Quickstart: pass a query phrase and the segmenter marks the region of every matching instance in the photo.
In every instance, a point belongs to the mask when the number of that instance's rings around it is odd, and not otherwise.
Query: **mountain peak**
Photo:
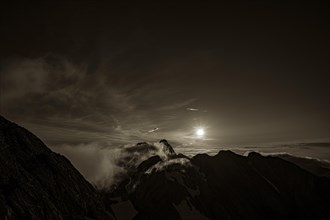
[[[158,142],[161,144],[163,144],[163,150],[166,154],[170,156],[175,155],[176,155],[176,154],[172,146],[170,145],[166,139],[163,139]]]

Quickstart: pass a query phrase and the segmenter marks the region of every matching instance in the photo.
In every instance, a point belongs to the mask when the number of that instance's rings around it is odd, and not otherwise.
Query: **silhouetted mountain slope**
[[[91,184],[86,181],[83,177],[64,156],[54,153],[48,148],[34,135],[25,129],[11,122],[0,116],[0,203],[0,218],[3,219],[71,219],[113,219],[111,210],[106,210],[104,206],[101,202],[101,198]]]
[[[293,163],[310,172],[318,176],[324,176],[330,178],[330,162],[324,161],[320,161],[315,159],[309,158],[303,158],[297,157],[287,154],[280,154],[276,156],[279,157]]]
[[[215,196],[217,202],[223,206],[227,216],[234,219],[327,219],[330,215],[329,209],[330,199],[330,186],[329,179],[317,177],[293,164],[279,158],[273,157],[264,157],[257,153],[250,153],[248,157],[239,156],[229,151],[221,151],[216,156],[207,158],[202,155],[198,155],[192,158],[192,163],[198,166],[205,175],[208,183],[209,189]],[[208,207],[200,209],[209,217],[213,219],[217,218]],[[208,200],[209,196],[203,196]]]
[[[197,155],[190,159],[182,155],[177,155],[173,152],[167,157],[152,156],[141,163],[124,184],[119,186],[116,191],[107,195],[122,195],[123,200],[129,199],[138,212],[134,219],[188,219],[187,214],[182,212],[180,208],[184,203],[186,210],[193,212],[195,219],[201,219],[205,217],[212,219],[330,219],[330,180],[324,177],[318,177],[285,160],[275,157],[264,157],[257,153],[250,153],[248,157],[240,156],[229,151],[220,151],[216,156],[210,156],[203,154]]]

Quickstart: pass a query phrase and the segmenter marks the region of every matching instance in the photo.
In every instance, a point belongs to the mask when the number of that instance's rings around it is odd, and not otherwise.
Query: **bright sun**
[[[196,134],[199,138],[200,137],[204,136],[205,132],[203,128],[199,128],[196,130]]]

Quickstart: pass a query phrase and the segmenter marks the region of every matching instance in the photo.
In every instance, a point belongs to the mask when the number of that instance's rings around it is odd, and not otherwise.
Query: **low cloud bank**
[[[157,155],[163,159],[167,159],[167,156],[163,150],[164,145],[160,143],[144,143],[146,142],[133,145],[128,145],[115,147],[102,143],[93,143],[74,145],[64,145],[53,147],[52,148],[55,152],[59,153],[67,157],[72,163],[82,174],[87,180],[99,188],[110,188],[117,184],[128,172],[137,168],[140,163],[153,156]]]
[[[137,168],[139,164],[153,156],[157,155],[164,160],[152,168],[161,169],[172,163],[187,163],[185,159],[167,161],[167,155],[164,151],[164,145],[161,143],[146,143],[146,142],[130,145],[123,145],[115,147],[109,143],[104,143],[92,142],[87,144],[67,145],[59,145],[51,148],[55,151],[67,157],[72,163],[82,174],[87,180],[99,188],[112,188],[126,176],[128,172],[133,171]],[[329,162],[329,146],[309,145],[292,145],[262,146],[264,147],[254,146],[227,147],[211,148],[203,148],[191,146],[179,146],[176,147],[177,153],[182,153],[188,156],[193,156],[199,153],[206,153],[210,155],[215,155],[221,150],[229,150],[242,155],[247,155],[247,153],[253,151],[258,152],[264,155],[279,155],[284,153],[292,155],[296,157],[305,158],[310,158],[319,159],[324,162]]]
[[[120,157],[120,148],[105,148],[100,145],[101,144],[93,143],[88,144],[70,145],[64,145],[51,148],[56,152],[61,154],[67,157],[72,163],[82,174],[87,180],[98,187],[106,187],[112,185],[115,177],[118,173],[123,172],[123,168],[117,166],[117,162]]]

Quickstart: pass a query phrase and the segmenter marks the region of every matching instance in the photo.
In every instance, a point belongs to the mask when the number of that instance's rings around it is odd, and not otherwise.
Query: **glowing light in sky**
[[[203,137],[205,133],[204,129],[202,128],[198,128],[196,131],[196,135],[199,137]]]

